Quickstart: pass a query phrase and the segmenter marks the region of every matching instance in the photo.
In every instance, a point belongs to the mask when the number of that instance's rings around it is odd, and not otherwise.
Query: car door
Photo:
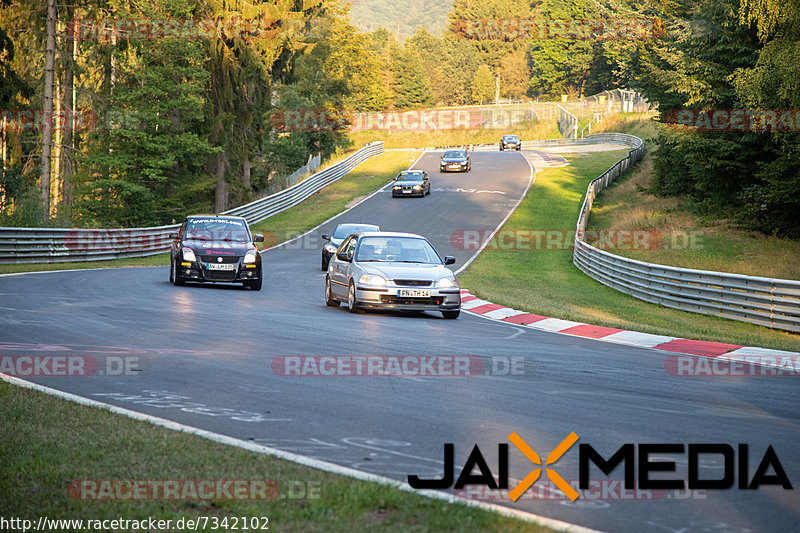
[[[427,172],[423,172],[423,194],[427,191],[429,194],[430,190],[430,181]]]
[[[331,282],[331,291],[338,296],[347,296],[348,275],[350,262],[340,260],[335,253],[331,258],[329,271],[329,275]],[[348,254],[348,256],[352,258],[357,240],[354,235],[347,237],[338,250]]]

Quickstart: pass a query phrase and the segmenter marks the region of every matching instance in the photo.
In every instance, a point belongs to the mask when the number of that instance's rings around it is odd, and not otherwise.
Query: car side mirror
[[[456,258],[452,256],[446,256],[444,259],[444,264],[446,265],[450,265],[455,263],[456,262]]]
[[[178,235],[178,233],[169,233],[168,237],[171,239],[177,239]]]
[[[345,252],[338,252],[336,255],[338,260],[346,262],[350,262],[351,260],[350,256]]]
[[[325,240],[330,241],[331,237],[329,234],[322,234],[321,236],[323,240]]]
[[[264,242],[264,236],[260,234],[254,234],[253,237],[253,242]]]

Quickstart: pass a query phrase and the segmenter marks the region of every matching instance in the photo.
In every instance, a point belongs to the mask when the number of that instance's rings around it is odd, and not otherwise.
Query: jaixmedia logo
[[[568,452],[580,438],[574,431],[549,453],[544,461],[515,431],[507,439],[535,466],[508,493],[508,498],[515,502],[542,477],[542,473],[573,502],[581,496],[577,489],[586,490],[604,476],[610,476],[620,465],[624,473],[623,487],[627,490],[643,491],[654,490],[721,490],[729,489],[754,490],[767,485],[777,485],[786,490],[794,489],[773,447],[769,445],[758,460],[760,450],[750,450],[749,444],[703,443],[669,443],[623,444],[614,452],[606,456],[587,443],[578,445],[579,471],[577,482],[568,483],[552,466]],[[494,490],[509,490],[509,444],[498,443],[497,476],[494,476],[478,445],[474,446],[454,484],[454,466],[455,444],[444,443],[444,476],[440,479],[421,479],[415,475],[408,475],[408,483],[412,488],[441,490],[452,488],[458,491],[468,486],[484,486]],[[722,459],[722,470],[713,477],[705,477],[700,474],[701,464],[711,458]],[[685,476],[679,475],[676,468],[679,462],[688,465]],[[751,476],[750,458],[757,458],[753,463],[756,467]]]

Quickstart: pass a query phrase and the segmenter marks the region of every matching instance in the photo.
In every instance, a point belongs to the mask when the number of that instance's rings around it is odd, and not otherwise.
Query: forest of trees
[[[511,0],[455,0],[445,30],[437,35],[420,24],[404,42],[390,28],[364,33],[352,25],[348,5],[341,0],[164,0],[136,3],[125,0],[0,0],[0,108],[3,112],[0,225],[130,227],[169,223],[195,211],[220,211],[253,199],[319,152],[325,157],[349,145],[343,131],[281,131],[270,118],[284,110],[377,110],[488,103],[500,98],[554,98],[566,93],[576,97],[618,87],[639,89],[662,110],[755,107],[798,110],[800,0],[679,0],[668,4],[633,0],[605,4],[583,0],[546,0],[525,5]],[[778,235],[799,236],[800,148],[797,132],[700,132],[678,127],[663,127],[659,135],[654,193],[684,196],[699,212],[741,220],[747,226]],[[464,32],[465,22],[535,18],[539,20],[650,20],[663,20],[665,31],[646,39],[557,37],[527,39],[497,32],[478,39]],[[63,119],[53,129],[23,118],[50,109]]]
[[[364,32],[372,32],[379,29],[386,29],[401,41],[414,34],[420,26],[437,35],[447,27],[449,13],[453,6],[453,0],[351,0],[352,7],[350,14],[350,21]]]

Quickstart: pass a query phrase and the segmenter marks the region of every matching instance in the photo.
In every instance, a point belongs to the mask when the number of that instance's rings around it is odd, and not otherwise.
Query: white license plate
[[[412,191],[408,189],[406,189],[402,191],[402,193],[407,194],[407,193],[411,193]]]
[[[213,270],[230,271],[235,270],[236,266],[235,264],[227,263],[207,263],[207,270]]]
[[[462,166],[459,164],[453,164],[449,165],[449,168],[459,168]]]
[[[398,297],[415,298],[430,297],[430,290],[414,289],[398,289],[397,294]]]

